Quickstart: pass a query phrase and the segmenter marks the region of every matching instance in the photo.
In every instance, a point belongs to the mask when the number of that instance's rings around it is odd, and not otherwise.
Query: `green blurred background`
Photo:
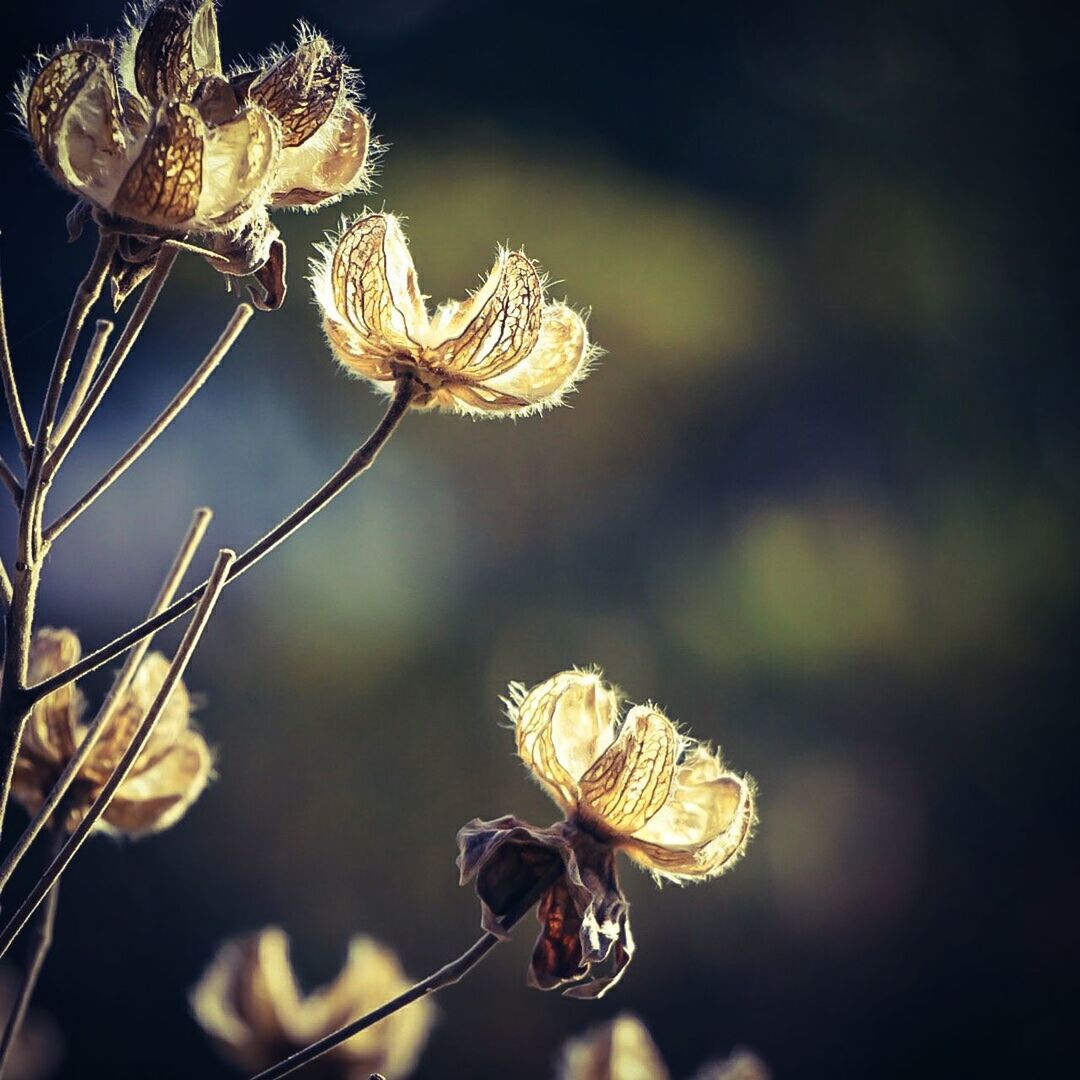
[[[739,1043],[752,1046],[785,1078],[1056,1075],[1070,1056],[1080,885],[1073,848],[1077,497],[1080,475],[1074,342],[1077,37],[1054,9],[1002,3],[792,5],[446,2],[228,0],[220,16],[225,56],[256,53],[305,16],[345,47],[364,74],[377,131],[389,147],[370,204],[403,214],[424,290],[437,301],[472,288],[500,242],[527,246],[574,304],[592,306],[591,332],[608,354],[568,408],[514,425],[423,415],[407,421],[369,477],[225,596],[187,681],[205,700],[200,722],[218,750],[219,778],[178,828],[137,846],[96,840],[64,879],[57,940],[38,995],[69,1044],[62,1078],[227,1077],[186,1012],[185,994],[223,937],[276,922],[287,928],[305,981],[331,977],[357,930],[394,944],[411,973],[424,975],[474,940],[478,906],[456,883],[454,833],[467,818],[511,812],[546,824],[556,813],[515,760],[497,699],[510,678],[533,682],[572,664],[597,662],[636,699],[653,698],[760,782],[761,826],[748,856],[728,878],[663,892],[627,867],[638,953],[622,985],[598,1005],[538,994],[523,985],[532,928],[445,996],[418,1077],[549,1077],[562,1039],[626,1008],[646,1020],[677,1078]],[[378,420],[380,402],[331,364],[303,278],[309,248],[338,217],[285,217],[292,290],[283,312],[258,317],[202,395],[148,457],[62,539],[49,563],[39,620],[73,627],[93,646],[133,622],[147,603],[195,504],[216,508],[209,544],[245,546],[326,477]],[[11,121],[3,146],[2,256],[9,324],[26,393],[39,395],[88,242],[65,247],[66,198],[42,175]],[[55,490],[58,510],[94,480],[166,401],[218,333],[234,303],[204,263],[184,259],[144,338]],[[10,11],[0,51],[9,80],[37,44],[117,25],[118,4],[99,0]]]

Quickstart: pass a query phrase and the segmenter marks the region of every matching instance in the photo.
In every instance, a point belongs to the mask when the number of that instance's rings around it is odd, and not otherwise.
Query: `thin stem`
[[[0,1041],[0,1079],[4,1076],[11,1052],[17,1039],[53,939],[59,894],[59,882],[51,888],[43,907],[39,912],[34,935],[29,944],[25,971]],[[57,849],[63,834],[56,833]]]
[[[59,440],[48,461],[47,474],[51,480],[82,433],[112,383],[139,335],[163,288],[178,255],[177,248],[164,247],[159,254],[155,266],[140,295],[135,307],[118,340],[83,402],[74,416],[63,438]]]
[[[354,452],[330,479],[301,505],[250,547],[237,559],[228,577],[229,584],[268,554],[315,515],[372,465],[382,447],[400,424],[412,400],[414,388],[411,378],[406,377],[399,382],[390,405],[379,424],[365,443]],[[149,634],[155,632],[190,610],[201,598],[209,584],[205,582],[172,604],[158,615],[144,621],[58,674],[28,689],[29,700],[33,702],[92,671],[121,654]]]
[[[157,695],[141,722],[119,762],[80,822],[0,934],[0,957],[5,954],[16,937],[69,864],[107,809],[118,788],[124,783],[153,733],[159,719],[176,685],[182,677],[196,649],[226,582],[229,571],[235,560],[235,552],[223,548],[219,553],[196,611],[187,627]]]
[[[328,1052],[357,1034],[416,1001],[458,982],[482,961],[486,955],[506,938],[485,931],[475,943],[460,956],[388,1002],[254,1076],[250,1080],[279,1080]],[[551,886],[562,871],[562,864],[556,864],[546,876],[539,878],[523,896],[513,910],[502,916],[501,922],[507,932],[522,918]]]
[[[11,580],[2,559],[0,559],[0,602],[3,606],[5,611],[9,608],[12,601],[13,591]]]
[[[115,327],[112,321],[100,318],[96,323],[94,335],[89,346],[77,379],[65,408],[54,429],[52,441],[54,445],[62,439],[68,430],[91,385],[105,351],[110,336]]]
[[[11,494],[17,510],[21,509],[24,491],[21,484],[2,456],[0,456],[0,479],[7,488]]]
[[[23,461],[24,465],[28,465],[33,440],[22,407],[14,372],[7,331],[3,299],[2,281],[0,281],[0,376],[3,382],[3,388],[12,425]]]
[[[253,313],[252,305],[243,303],[238,306],[218,340],[204,359],[162,412],[104,475],[72,506],[44,531],[46,544],[51,543],[103,493],[139,459],[142,455],[164,432],[198,392],[227,354]]]
[[[0,867],[0,892],[6,887],[15,869],[59,807],[70,787],[85,765],[126,692],[152,641],[152,635],[144,639],[129,653],[97,715],[85,730],[82,740],[50,792],[13,847]],[[192,521],[149,612],[152,617],[165,608],[172,600],[183,579],[212,519],[212,510],[200,507],[194,513]]]

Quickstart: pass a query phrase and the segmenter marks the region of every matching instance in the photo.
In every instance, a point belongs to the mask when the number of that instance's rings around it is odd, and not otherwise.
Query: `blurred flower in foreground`
[[[559,404],[585,374],[594,355],[583,318],[564,303],[548,302],[543,279],[535,264],[520,251],[501,250],[483,286],[463,302],[446,302],[430,317],[398,219],[388,214],[368,214],[350,223],[320,248],[320,255],[312,264],[312,281],[330,345],[342,366],[388,390],[396,379],[409,373],[424,389],[414,404],[474,415],[527,415]]]
[[[106,810],[99,828],[133,837],[160,831],[176,823],[206,787],[213,763],[205,740],[190,724],[191,702],[182,680],[175,687],[145,748]],[[86,701],[72,683],[45,697],[35,706],[24,733],[14,771],[12,793],[30,814],[36,813],[86,735],[87,726],[81,722]],[[64,826],[69,831],[74,829],[109,778],[161,688],[170,662],[160,653],[150,653],[143,661],[66,796]],[[74,632],[44,628],[34,635],[30,659],[30,681],[35,684],[69,667],[80,658],[81,646]]]
[[[216,268],[230,274],[250,274],[269,266],[263,288],[275,299],[283,296],[283,248],[268,215],[271,208],[290,206],[317,207],[367,183],[368,120],[357,106],[356,77],[327,40],[301,25],[294,53],[273,52],[257,69],[227,74],[223,70],[214,0],[161,0],[145,4],[132,18],[125,33],[114,40],[76,39],[43,58],[27,72],[16,94],[23,121],[44,165],[58,182],[82,199],[70,222],[74,234],[91,211],[100,224],[126,236],[115,276],[114,299],[118,304],[148,271],[165,237],[205,236]]]
[[[4,1075],[5,1080],[44,1080],[55,1073],[63,1053],[63,1040],[56,1023],[39,1009],[30,1008],[13,1045]],[[0,969],[0,1030],[4,1029],[16,997],[21,979],[12,968],[5,966]]]
[[[645,1025],[634,1015],[624,1012],[608,1023],[597,1026],[583,1035],[567,1042],[564,1048],[558,1071],[559,1080],[669,1080],[669,1072]],[[696,1075],[695,1080],[769,1080],[770,1074],[758,1057],[747,1051],[736,1051],[727,1060],[708,1064]]]
[[[711,878],[728,869],[745,850],[755,817],[752,780],[727,772],[719,753],[682,735],[659,709],[650,704],[633,707],[619,725],[619,696],[597,673],[574,670],[561,673],[528,691],[520,684],[511,684],[507,706],[516,731],[518,753],[565,814],[565,820],[543,830],[509,815],[489,822],[473,820],[458,833],[461,882],[474,878],[482,904],[484,929],[501,934],[509,929],[504,920],[530,891],[552,881],[537,907],[541,927],[529,973],[530,983],[544,990],[570,982],[568,996],[597,998],[620,978],[633,953],[627,906],[618,884],[614,854],[621,849],[658,877],[681,882]],[[611,971],[604,977],[588,979],[592,966],[610,963]]]
[[[302,997],[289,960],[287,936],[277,927],[225,942],[192,992],[191,1005],[198,1022],[215,1040],[225,1056],[243,1070],[260,1070],[332,1032],[407,989],[411,984],[393,951],[364,936],[351,940],[346,964],[333,983]],[[305,1075],[333,1080],[365,1080],[375,1070],[391,1080],[411,1074],[424,1044],[433,1018],[431,1004],[421,999],[346,1041],[305,1069]]]

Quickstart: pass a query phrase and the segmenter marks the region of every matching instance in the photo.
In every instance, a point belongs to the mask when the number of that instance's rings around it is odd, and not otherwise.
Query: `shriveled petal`
[[[724,770],[720,757],[704,747],[697,747],[679,768],[669,798],[663,807],[623,845],[627,854],[656,873],[676,880],[708,878],[719,874],[731,866],[746,848],[755,818],[753,783]]]
[[[205,125],[196,109],[183,103],[171,102],[158,110],[151,130],[138,156],[129,169],[114,198],[111,209],[117,216],[168,229],[180,229],[196,215],[202,190]]]
[[[190,0],[166,0],[152,7],[141,26],[135,31],[133,65],[135,86],[141,95],[154,107],[172,98],[190,101],[203,78],[209,75],[221,75],[222,69],[215,3],[209,0],[194,5]]]
[[[234,119],[217,127],[209,128],[205,136],[202,163],[202,186],[196,214],[201,224],[223,225],[230,223],[247,211],[269,189],[275,174],[280,153],[278,127],[266,111],[256,106],[249,106]]]
[[[294,1045],[302,1035],[296,1030],[300,1009],[300,995],[289,959],[288,940],[282,929],[272,927],[247,937],[235,939],[223,945],[193,990],[190,1000],[193,1013],[204,1030],[218,1041],[230,1058],[245,1068],[256,1069],[271,1063],[278,1048]]]
[[[539,336],[534,348],[522,361],[503,374],[487,381],[484,390],[512,402],[501,407],[514,412],[528,411],[559,403],[570,389],[587,373],[589,352],[588,335],[584,319],[562,302],[546,306],[543,311]]]
[[[543,296],[542,281],[533,263],[521,251],[505,252],[500,254],[483,287],[468,301],[453,308],[443,308],[441,318],[437,316],[438,331],[433,328],[429,341],[439,365],[456,379],[476,383],[492,379],[510,370],[526,358],[536,345],[540,331]]]
[[[571,1041],[564,1047],[558,1080],[668,1080],[670,1075],[645,1025],[634,1015],[625,1012],[606,1024],[602,1025]]]
[[[313,34],[302,39],[296,49],[254,79],[248,90],[249,98],[267,109],[279,122],[283,135],[283,145],[288,148],[298,147],[315,138],[343,104],[346,93],[344,59],[322,35]]]
[[[36,704],[25,729],[20,747],[20,757],[33,759],[42,764],[63,764],[72,756],[76,745],[76,730],[84,705],[82,696],[73,683],[68,683]],[[69,629],[42,628],[33,635],[29,656],[28,675],[31,686],[58,674],[80,659],[81,645],[76,635]]]
[[[735,1050],[726,1060],[706,1063],[695,1076],[693,1080],[771,1080],[772,1073],[759,1056],[748,1050]]]
[[[356,108],[348,108],[331,136],[300,147],[284,149],[275,178],[272,202],[273,207],[300,207],[314,209],[338,198],[342,195],[365,188],[367,184],[366,164],[370,142],[370,130],[368,118]]]
[[[579,797],[578,781],[614,741],[619,701],[618,695],[597,673],[572,670],[557,674],[526,692],[522,684],[512,684],[507,701],[509,717],[514,724],[519,755],[539,782],[565,811],[573,811]]]
[[[134,771],[120,787],[104,815],[104,820],[114,829],[132,837],[160,831],[176,823],[204,790],[212,771],[212,756],[201,734],[188,730],[169,749],[160,753],[151,765]]]
[[[28,85],[24,102],[27,129],[43,161],[57,180],[75,192],[98,200],[109,186],[111,174],[123,165],[124,140],[120,127],[117,93],[110,65],[111,50],[106,42],[83,40],[60,52],[47,62]]]
[[[636,706],[627,716],[618,738],[581,778],[578,811],[583,817],[616,835],[627,835],[640,829],[664,806],[671,788],[680,739],[671,722],[660,711],[647,706]]]

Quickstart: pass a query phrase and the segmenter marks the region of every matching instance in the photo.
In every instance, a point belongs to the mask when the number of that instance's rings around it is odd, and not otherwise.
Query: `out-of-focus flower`
[[[60,1030],[51,1016],[32,1006],[25,1017],[10,1052],[5,1073],[6,1080],[45,1080],[56,1072],[63,1055],[63,1040]],[[6,966],[0,968],[0,1031],[4,1028],[15,1003],[21,978],[13,969]]]
[[[522,251],[501,250],[484,284],[464,302],[446,302],[430,317],[398,219],[389,214],[367,214],[343,226],[339,234],[331,237],[312,264],[312,281],[331,349],[345,368],[387,390],[403,375],[411,375],[421,389],[414,404],[475,415],[527,415],[561,403],[577,382],[584,377],[597,350],[590,346],[584,319],[567,305],[546,299],[543,274]]]
[[[473,820],[458,833],[462,882],[475,878],[486,930],[504,934],[519,912],[515,906],[534,889],[548,886],[537,908],[542,929],[533,954],[529,981],[543,989],[574,983],[565,993],[581,997],[601,996],[620,977],[634,952],[626,905],[617,880],[614,854],[620,849],[659,877],[681,882],[710,878],[727,870],[745,850],[755,818],[753,782],[727,771],[718,752],[681,735],[659,708],[649,704],[633,707],[620,724],[618,695],[597,672],[563,671],[528,691],[520,684],[512,684],[507,702],[509,716],[514,725],[519,755],[566,815],[565,820],[543,830],[510,816],[490,821]],[[588,979],[592,966],[607,963],[612,967],[609,975]]]
[[[670,1074],[646,1026],[634,1015],[624,1012],[607,1023],[597,1026],[581,1036],[568,1041],[563,1050],[558,1073],[559,1080],[669,1080]],[[749,1051],[738,1050],[725,1060],[705,1065],[694,1080],[770,1080],[770,1073],[759,1058]]]
[[[17,90],[17,101],[28,132],[45,166],[59,183],[78,196],[100,224],[137,241],[122,249],[119,259],[143,272],[117,267],[115,298],[126,295],[156,257],[162,238],[204,237],[216,268],[228,274],[250,274],[268,266],[275,273],[283,259],[273,256],[281,241],[268,216],[271,208],[297,206],[314,209],[367,184],[369,122],[358,106],[357,77],[327,40],[302,24],[293,53],[275,52],[253,69],[227,74],[223,71],[214,0],[156,0],[139,8],[118,40],[77,39],[35,63]],[[273,297],[285,290],[276,280],[262,283]],[[76,234],[85,212],[69,219]]]
[[[182,680],[175,687],[148,742],[108,806],[98,827],[132,837],[160,831],[176,823],[205,788],[211,773],[212,760],[208,745],[190,723],[191,703]],[[37,811],[85,737],[83,694],[71,683],[43,698],[33,710],[24,733],[14,771],[12,793],[31,815]],[[65,798],[64,828],[73,831],[110,777],[162,686],[169,662],[161,653],[151,653],[144,659]],[[45,628],[36,633],[32,642],[29,673],[32,684],[53,676],[77,661],[82,651],[77,636],[69,630]]]
[[[287,936],[281,929],[273,927],[224,943],[191,994],[191,1006],[198,1021],[232,1063],[245,1070],[261,1070],[330,1033],[401,993],[411,985],[394,952],[367,937],[357,936],[350,943],[345,967],[333,982],[305,997],[300,992],[290,962]],[[365,1080],[377,1070],[390,1080],[410,1075],[426,1040],[434,1010],[423,998],[352,1037],[307,1067],[304,1074],[331,1080]]]

